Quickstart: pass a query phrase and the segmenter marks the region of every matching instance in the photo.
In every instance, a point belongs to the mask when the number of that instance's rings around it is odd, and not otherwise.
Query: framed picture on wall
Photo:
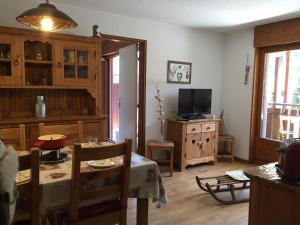
[[[168,62],[167,69],[167,83],[172,83],[189,84],[191,83],[191,79],[192,63],[185,62],[173,61],[169,60]]]

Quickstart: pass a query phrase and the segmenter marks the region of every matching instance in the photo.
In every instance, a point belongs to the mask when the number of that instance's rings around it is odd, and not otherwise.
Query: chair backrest
[[[11,145],[17,150],[26,150],[25,130],[25,126],[24,124],[20,124],[19,127],[13,128],[1,128],[0,131],[0,137],[6,145]]]
[[[72,158],[72,162],[71,201],[71,206],[70,213],[71,221],[76,221],[78,218],[78,210],[79,202],[106,197],[112,197],[108,200],[119,199],[123,209],[127,209],[128,191],[129,179],[131,160],[131,150],[132,140],[126,139],[124,143],[98,147],[82,148],[80,144],[75,144]],[[81,162],[83,161],[107,159],[119,156],[123,156],[123,163],[110,168],[96,170],[92,170],[89,168],[81,168]],[[92,190],[85,191],[81,189],[81,183],[98,180],[108,179],[109,178],[117,179],[100,187]]]
[[[27,181],[17,184],[17,189],[22,199],[26,199],[28,201],[24,202],[21,203],[26,205],[26,211],[30,211],[29,212],[31,216],[31,225],[35,225],[39,224],[39,198],[40,194],[39,185],[39,165],[40,167],[39,158],[39,150],[36,148],[32,148],[30,154],[23,155],[18,157],[19,161],[19,171],[30,169],[31,173],[31,177],[30,181],[27,182]],[[17,210],[19,206],[17,200]],[[22,211],[24,209],[21,205]]]
[[[83,141],[83,125],[82,121],[78,121],[78,122],[73,124],[53,125],[46,125],[43,123],[39,123],[39,134],[40,136],[44,135],[53,134],[62,134],[66,136],[67,136],[67,144],[71,144],[80,142],[81,144]]]

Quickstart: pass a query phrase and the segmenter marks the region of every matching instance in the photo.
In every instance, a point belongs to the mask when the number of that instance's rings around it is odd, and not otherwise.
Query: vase
[[[35,105],[35,113],[36,117],[42,118],[46,117],[46,105],[44,101],[44,96],[37,96],[37,101]]]

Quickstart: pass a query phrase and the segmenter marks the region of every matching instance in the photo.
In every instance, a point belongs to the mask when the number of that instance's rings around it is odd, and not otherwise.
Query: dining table
[[[149,199],[159,208],[167,203],[167,197],[157,163],[136,153],[132,152],[129,185],[129,192],[128,194],[129,198],[137,198],[136,221],[136,225],[148,225],[148,215]],[[40,216],[43,219],[47,218],[50,212],[63,209],[67,210],[70,203],[71,182],[72,162],[72,156],[73,146],[67,146],[60,150],[68,155],[68,159],[64,162],[51,164],[40,164],[40,202],[39,204]],[[101,142],[99,146],[111,145],[111,142]],[[82,164],[81,167],[88,166],[88,164]],[[89,144],[87,143],[83,143],[82,146]],[[27,154],[21,152],[18,154]]]

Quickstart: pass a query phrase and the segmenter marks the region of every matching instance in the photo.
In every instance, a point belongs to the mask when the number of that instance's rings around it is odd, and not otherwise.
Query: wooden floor
[[[253,166],[248,164],[238,162],[234,163],[224,162],[219,162],[218,164],[214,165],[195,166],[186,170],[185,172],[175,172],[171,178],[164,174],[163,175],[163,181],[166,191],[168,199],[168,204],[161,208],[157,209],[154,204],[150,203],[149,212],[149,225],[248,225],[248,203],[237,204],[233,205],[223,205],[216,201],[208,194],[199,189],[195,180],[195,176],[204,177],[224,174],[224,171],[241,169]],[[136,201],[132,199],[129,200],[128,219],[128,225],[135,225]]]

